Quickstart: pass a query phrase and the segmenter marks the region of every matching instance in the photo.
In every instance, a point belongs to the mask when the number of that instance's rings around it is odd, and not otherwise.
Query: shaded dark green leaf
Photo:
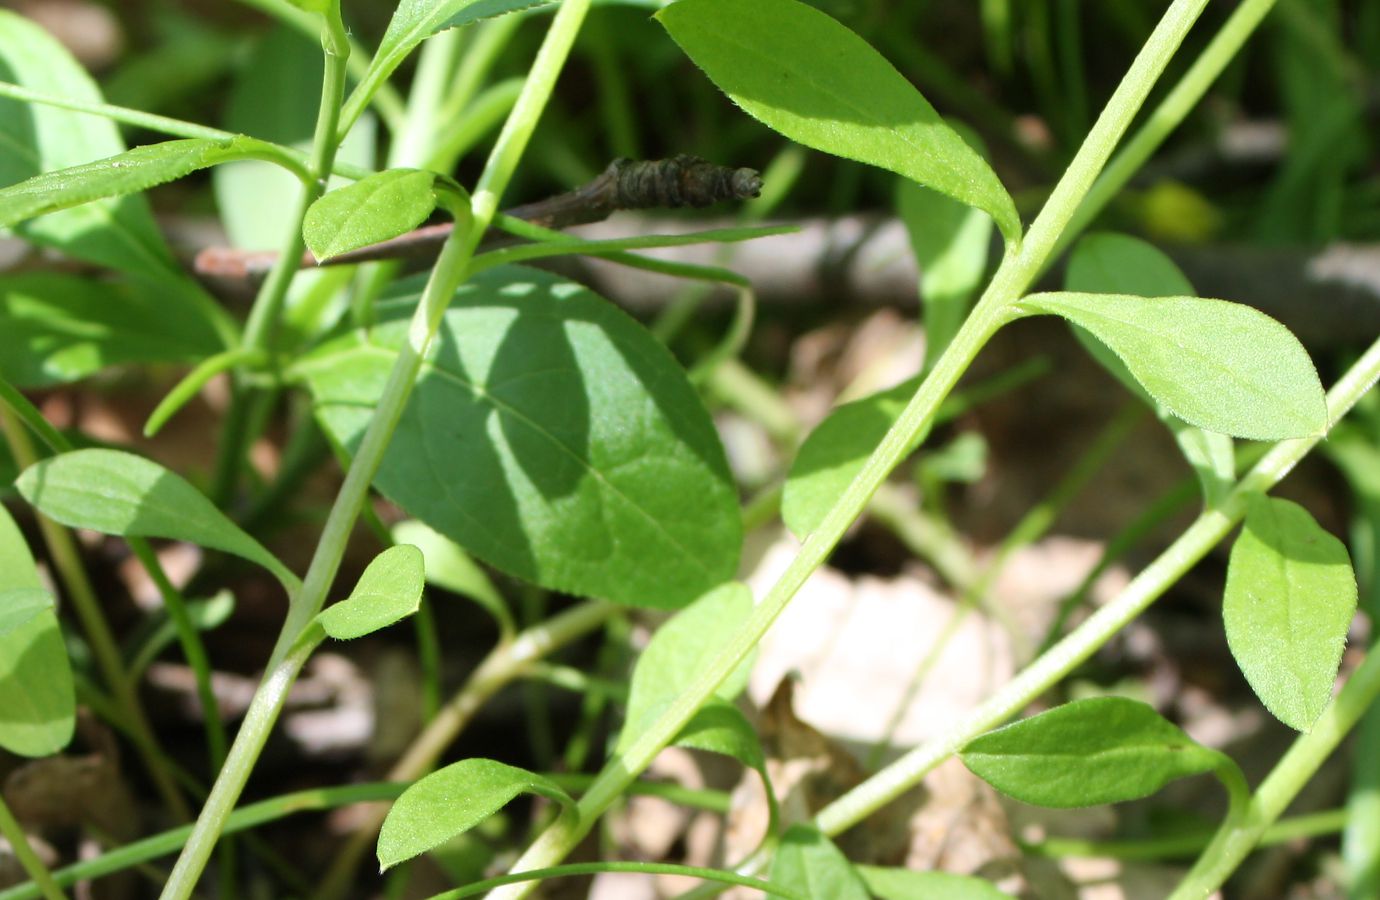
[[[740,550],[741,526],[736,495],[716,433],[698,397],[667,350],[627,316],[583,287],[534,270],[506,267],[480,274],[458,289],[375,481],[381,491],[413,515],[496,568],[549,588],[634,605],[677,608],[733,576]],[[379,305],[380,325],[333,341],[295,367],[311,388],[322,423],[336,439],[351,449],[360,441],[407,331],[406,317],[417,304],[417,281],[411,281]]]
[[[20,531],[8,512],[0,505],[0,747],[22,756],[45,756],[63,749],[72,739],[75,721],[75,692],[70,666],[50,595],[43,589],[32,557]]]
[[[377,845],[377,857],[381,867],[386,869],[426,852],[483,822],[520,794],[533,793],[550,799],[571,810],[575,804],[564,791],[548,779],[525,770],[487,759],[467,759],[448,766],[420,779],[405,791],[392,806],[382,826]]]
[[[0,376],[20,387],[34,387],[77,380],[115,364],[135,362],[191,362],[216,352],[221,345],[215,332],[203,317],[187,304],[169,303],[161,292],[57,273],[28,273],[0,277]]]
[[[1229,648],[1249,683],[1268,710],[1287,725],[1299,731],[1308,731],[1330,702],[1347,634],[1357,603],[1357,585],[1346,546],[1322,528],[1304,508],[1289,501],[1260,496],[1250,502],[1243,530],[1232,548],[1223,603],[1223,616]]]

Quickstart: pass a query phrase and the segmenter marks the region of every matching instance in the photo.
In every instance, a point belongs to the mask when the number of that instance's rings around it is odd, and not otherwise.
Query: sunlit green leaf
[[[512,625],[512,616],[504,599],[483,569],[454,542],[418,520],[408,520],[393,526],[392,535],[395,542],[414,545],[423,553],[426,582],[475,601],[488,612],[501,624]]]
[[[483,272],[458,289],[375,481],[381,492],[419,519],[498,569],[552,589],[634,605],[676,609],[734,575],[740,550],[741,524],[737,498],[717,435],[702,404],[668,351],[630,318],[587,289],[544,273],[515,267]],[[419,284],[414,279],[377,305],[379,326],[332,341],[295,368],[312,389],[321,421],[334,438],[352,449],[361,438],[406,335]]]
[[[538,794],[571,809],[574,803],[563,790],[547,779],[525,770],[487,759],[467,759],[448,766],[422,778],[406,790],[392,806],[381,828],[377,846],[377,857],[382,868],[386,869],[426,852],[484,821],[521,793]]]
[[[1253,308],[1225,301],[1182,296],[1153,298],[1110,294],[1052,293],[1027,296],[1018,304],[1027,310],[1059,315],[1085,328],[1114,351],[1142,387],[1173,414],[1198,427],[1246,438],[1276,440],[1317,435],[1327,428],[1327,412],[1321,384],[1306,351],[1284,326]]]
[[[1099,697],[1072,702],[981,736],[969,743],[960,754],[969,769],[1000,791],[1023,802],[1046,807],[1066,808],[1127,801],[1151,795],[1171,780],[1215,770],[1222,757],[1216,752],[1197,744],[1146,704],[1118,697]]]
[[[1082,239],[1071,254],[1064,285],[1070,291],[1133,295],[1148,297],[1190,296],[1196,293],[1188,280],[1168,256],[1147,242],[1120,234],[1093,234]],[[1227,435],[1193,426],[1173,415],[1143,389],[1118,356],[1106,345],[1078,326],[1071,323],[1075,335],[1092,356],[1130,391],[1143,399],[1172,431],[1181,451],[1198,476],[1207,505],[1212,506],[1225,496],[1235,480],[1234,444]]]
[[[893,66],[859,36],[825,14],[797,0],[678,0],[655,15],[690,58],[741,108],[776,131],[806,146],[892,171],[990,214],[1009,243],[1019,241],[1022,226],[1012,200],[986,161],[940,118],[931,105]]]
[[[325,260],[337,255],[396,237],[422,224],[435,208],[437,200],[432,188],[436,177],[433,173],[414,169],[389,169],[328,193],[311,205],[303,222],[303,233],[308,247],[318,260]]]
[[[762,773],[765,779],[765,757],[757,733],[740,710],[724,700],[715,698],[704,705],[672,742],[677,746],[708,751],[732,757],[745,765]]]
[[[165,538],[184,541],[234,554],[259,564],[277,576],[291,592],[298,581],[274,555],[220,512],[204,495],[177,474],[152,461],[127,452],[103,449],[86,449],[66,453],[41,461],[25,470],[16,483],[21,494],[40,511],[62,524],[115,535]]]
[[[340,640],[354,639],[386,627],[414,613],[419,607],[424,584],[423,557],[419,549],[410,545],[397,545],[384,550],[368,565],[351,593],[346,599],[327,608],[316,616],[316,620],[328,636]]]
[[[1223,603],[1224,623],[1230,650],[1254,691],[1272,714],[1294,729],[1307,732],[1330,701],[1348,630],[1357,605],[1357,585],[1345,545],[1322,528],[1303,507],[1289,501],[1260,496],[1251,500],[1243,530],[1232,548]]]

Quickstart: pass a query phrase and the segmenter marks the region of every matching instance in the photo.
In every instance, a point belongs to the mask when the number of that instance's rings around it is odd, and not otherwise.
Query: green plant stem
[[[675,864],[635,862],[599,862],[568,864],[501,876],[473,883],[464,887],[434,895],[427,900],[454,900],[479,894],[492,888],[522,883],[526,890],[534,889],[536,882],[550,878],[615,872],[672,875],[697,878],[727,886],[749,887],[761,891],[764,895],[790,898],[794,900],[809,900],[788,890],[758,879],[746,877],[727,871]]]
[[[212,670],[207,652],[188,610],[186,600],[168,577],[152,547],[143,538],[129,538],[130,547],[158,589],[176,632],[185,657],[194,674],[198,699],[202,707],[202,717],[207,738],[212,772],[216,771],[225,759],[227,744],[225,731],[219,715],[219,706],[211,685]]]
[[[191,812],[165,762],[166,756],[159,744],[124,664],[118,645],[102,611],[100,602],[85,570],[75,540],[67,529],[35,510],[35,516],[54,567],[82,626],[97,666],[124,718],[156,789],[169,811],[181,821],[190,818]],[[0,408],[0,427],[21,470],[38,462],[37,452],[19,420],[6,405]],[[54,452],[66,452],[72,448],[65,438],[51,427],[38,433],[46,439],[57,440]]]
[[[821,565],[894,467],[909,453],[919,435],[931,426],[943,400],[989,338],[1012,317],[1009,310],[1040,271],[1058,236],[1207,1],[1175,0],[1146,42],[1018,249],[1010,248],[988,289],[884,438],[814,532],[805,539],[797,555],[720,654],[626,752],[610,760],[578,805],[578,816],[562,818],[545,830],[514,865],[513,871],[549,866],[564,858],[626,786],[684,726],[715,689],[750,652],[811,573]],[[493,899],[525,897],[530,885],[496,889]]]
[[[164,900],[185,900],[190,897],[254,764],[287,697],[289,688],[309,656],[313,645],[303,643],[273,667],[260,684],[246,713],[233,745],[160,896]]]
[[[432,771],[442,755],[482,706],[500,689],[526,673],[540,660],[559,648],[599,627],[620,610],[616,605],[600,602],[588,602],[561,613],[520,632],[514,639],[498,644],[472,673],[461,688],[438,712],[388,772],[389,781],[410,782]],[[347,843],[341,848],[315,896],[318,900],[329,900],[344,896],[353,883],[361,859],[372,845],[388,809],[380,804],[367,810]]]
[[[349,46],[336,8],[333,15],[323,15],[322,39],[324,70],[319,108],[308,171],[309,177],[302,182],[303,188],[277,259],[254,301],[238,349],[249,357],[270,351],[290,286],[298,270],[305,245],[301,225],[309,207],[324,193],[338,146],[336,131],[345,84]],[[236,378],[224,424],[210,497],[219,505],[225,505],[234,494],[254,431],[251,405],[254,392],[242,376]]]
[[[0,834],[8,841],[11,851],[30,878],[38,893],[47,900],[66,900],[64,893],[55,881],[52,874],[43,863],[31,846],[24,831],[0,795]]]
[[[1154,153],[1172,131],[1178,127],[1224,70],[1275,4],[1276,0],[1243,0],[1190,67],[1110,163],[1083,200],[1068,227],[1060,237],[1055,256],[1064,249],[1081,233]]]
[[[1251,798],[1242,815],[1224,823],[1198,861],[1171,896],[1171,900],[1203,899],[1218,888],[1257,844],[1269,826],[1279,817],[1301,789],[1331,755],[1341,741],[1380,694],[1380,653],[1371,651],[1355,671],[1309,733],[1300,736]]]
[[[434,267],[409,326],[408,334],[331,510],[300,590],[290,598],[287,616],[265,676],[187,844],[162,895],[165,900],[187,900],[231,810],[239,796],[304,660],[298,639],[325,602],[351,532],[447,306],[464,276],[479,240],[497,212],[499,201],[543,110],[589,6],[590,0],[564,0],[554,17],[519,98],[473,191],[469,218],[457,222]],[[318,136],[335,133],[335,119],[331,120],[329,133],[318,127]]]
[[[1273,446],[1215,509],[1202,511],[1188,529],[1113,599],[989,698],[937,737],[908,753],[825,808],[816,816],[815,823],[824,833],[834,835],[846,830],[919,783],[936,766],[979,735],[1009,720],[1089,657],[1141,613],[1228,534],[1242,518],[1248,496],[1273,488],[1320,441],[1321,436],[1281,442]],[[1339,421],[1380,375],[1380,340],[1369,348],[1327,395],[1329,422]]]
[[[1053,837],[1020,847],[1023,853],[1050,858],[1107,858],[1128,861],[1162,861],[1195,856],[1205,849],[1213,839],[1214,831],[1204,830],[1200,832],[1137,840],[1115,840],[1099,841],[1074,838]],[[1346,826],[1348,816],[1346,809],[1335,809],[1278,821],[1264,830],[1256,846],[1271,846],[1303,839],[1336,834]]]

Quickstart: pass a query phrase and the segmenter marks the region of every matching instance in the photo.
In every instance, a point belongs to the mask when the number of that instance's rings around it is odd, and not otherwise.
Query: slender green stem
[[[1011,317],[1010,309],[1035,277],[1064,227],[1171,57],[1208,0],[1175,0],[1135,60],[1018,250],[1007,253],[986,292],[895,423],[815,531],[806,538],[798,554],[720,654],[626,752],[611,760],[579,805],[579,818],[558,820],[540,836],[514,865],[514,871],[547,866],[564,858],[621,791],[683,727],[714,690],[759,641],[808,576],[821,565],[891,471],[911,451],[917,438],[931,426],[942,401],[988,340]],[[495,890],[494,899],[525,897],[530,885]]]
[[[919,783],[925,775],[975,737],[1009,720],[1089,657],[1141,613],[1228,534],[1244,514],[1246,498],[1275,486],[1322,438],[1316,437],[1280,442],[1261,458],[1216,509],[1205,510],[1175,542],[1125,587],[1122,592],[985,701],[937,737],[916,748],[821,811],[814,821],[828,835],[846,830]],[[1339,421],[1380,375],[1380,341],[1375,342],[1328,394],[1329,422]]]
[[[186,600],[168,577],[152,547],[143,538],[130,538],[129,543],[131,548],[160,592],[170,619],[173,624],[186,659],[193,672],[207,738],[212,772],[217,770],[225,759],[227,747],[226,735],[219,713],[219,708],[211,683],[212,670],[207,652],[188,610]]]
[[[66,900],[65,895],[54,879],[53,875],[43,863],[31,846],[23,829],[12,813],[8,806],[0,795],[0,834],[8,841],[11,851],[30,878],[38,894],[49,900]]]
[[[515,105],[473,193],[469,218],[458,222],[441,251],[410,324],[406,341],[399,353],[325,525],[301,588],[291,597],[287,616],[264,677],[189,841],[162,896],[166,900],[183,900],[190,895],[229,813],[240,794],[305,658],[300,637],[323,605],[352,530],[448,304],[464,276],[480,237],[496,214],[499,200],[539,119],[585,15],[591,0],[565,0],[556,14],[531,69],[522,95]],[[318,141],[329,144],[335,133],[337,120],[318,126]],[[328,74],[332,57],[328,46]]]
[[[1060,236],[1055,255],[1063,250],[1097,215],[1143,165],[1202,98],[1275,4],[1276,0],[1243,0],[1187,71],[1110,163],[1082,201],[1074,217]]]
[[[1309,733],[1300,736],[1262,784],[1241,815],[1225,822],[1195,865],[1171,896],[1171,900],[1187,900],[1206,897],[1219,887],[1258,843],[1269,826],[1279,817],[1301,789],[1331,755],[1341,741],[1380,694],[1380,654],[1372,651],[1355,671]]]
[[[304,643],[275,666],[265,677],[251,702],[233,745],[161,894],[162,900],[185,900],[191,895],[253,766],[287,697],[288,689],[311,653],[312,645]]]
[[[1196,856],[1210,844],[1215,833],[1210,829],[1198,832],[1137,840],[1088,840],[1077,838],[1051,837],[1036,843],[1021,845],[1022,853],[1050,858],[1106,858],[1127,861],[1160,861]],[[1335,809],[1282,820],[1272,825],[1263,832],[1256,846],[1268,846],[1339,833],[1347,825],[1347,809]]]
[[[535,889],[535,883],[545,879],[610,872],[673,875],[698,878],[728,886],[738,886],[756,889],[769,896],[776,896],[798,900],[807,900],[794,892],[758,879],[743,876],[727,871],[675,864],[636,862],[597,862],[593,863],[577,863],[521,872],[475,882],[464,887],[434,895],[428,900],[454,900],[479,894],[494,888],[522,883],[527,890]]]
[[[264,350],[240,347],[219,353],[205,359],[196,366],[173,387],[148,417],[143,430],[145,437],[152,437],[217,374],[241,365],[261,365],[268,359]]]
[[[124,664],[117,642],[106,620],[99,600],[82,563],[77,544],[68,530],[39,512],[34,512],[54,567],[80,622],[101,675],[119,707],[152,780],[169,811],[180,820],[190,818],[190,810],[165,762],[166,756],[159,744]],[[6,405],[0,409],[0,424],[15,460],[21,469],[32,465],[39,459],[28,434]],[[65,438],[50,427],[39,434],[55,442],[54,450],[62,453],[72,448]]]

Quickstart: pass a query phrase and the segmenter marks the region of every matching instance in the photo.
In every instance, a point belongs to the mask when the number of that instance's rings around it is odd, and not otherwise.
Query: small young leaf
[[[392,527],[392,537],[396,543],[414,545],[422,552],[425,563],[425,578],[428,583],[473,600],[493,616],[500,625],[512,630],[514,623],[506,602],[486,573],[454,542],[417,520],[406,520]]]
[[[15,230],[21,237],[56,248],[70,256],[142,276],[166,281],[177,267],[143,196],[129,195],[100,201],[30,222]],[[98,116],[0,98],[0,145],[7,148],[0,156],[0,186],[12,185],[42,172],[64,168],[120,153],[126,148],[115,123]],[[96,84],[69,52],[40,25],[11,11],[0,9],[0,78],[49,95],[96,103],[103,99]]]
[[[366,567],[354,589],[346,599],[327,608],[317,615],[316,620],[328,636],[340,640],[354,639],[386,627],[412,614],[418,609],[424,584],[423,557],[419,549],[410,545],[397,545],[383,551]]]
[[[809,435],[800,448],[790,470],[782,497],[782,519],[793,534],[802,539],[817,527],[838,497],[862,468],[867,458],[891,427],[919,386],[919,378],[914,378],[888,389],[837,407]]]
[[[1250,685],[1269,711],[1295,730],[1307,732],[1330,701],[1347,634],[1357,603],[1357,587],[1346,546],[1319,526],[1306,509],[1289,501],[1260,496],[1250,501],[1244,527],[1231,552],[1223,604],[1224,625],[1230,649]]]
[[[75,720],[75,692],[70,666],[50,595],[42,588],[35,564],[20,531],[4,507],[0,505],[0,747],[19,755],[33,757],[51,755],[66,746],[73,736]]]
[[[726,701],[715,698],[706,703],[695,715],[675,739],[673,743],[677,746],[707,751],[735,758],[744,765],[758,771],[765,778],[765,758],[758,735],[741,711]]]
[[[869,900],[868,890],[858,872],[840,850],[826,837],[811,826],[798,824],[788,829],[782,838],[775,855],[769,878],[770,884],[816,900]]]
[[[134,289],[128,285],[67,274],[34,272],[0,277],[0,376],[18,387],[38,387],[80,379],[115,364],[134,362],[192,362],[216,352],[222,346],[206,319],[188,304],[170,303],[162,292]]]
[[[1199,745],[1144,703],[1117,697],[1101,697],[1072,702],[980,736],[960,751],[962,760],[972,772],[1003,793],[1027,804],[1063,808],[1129,801],[1153,794],[1169,781],[1214,770],[1220,764],[1221,754]]]
[[[1066,290],[1089,293],[1130,294],[1146,297],[1192,296],[1196,294],[1192,285],[1169,257],[1149,243],[1122,234],[1091,234],[1081,240],[1071,255],[1065,278]],[[1198,428],[1174,416],[1143,389],[1117,355],[1081,327],[1071,323],[1074,334],[1089,353],[1133,394],[1142,398],[1173,433],[1181,451],[1198,476],[1207,506],[1214,506],[1225,495],[1235,481],[1234,444],[1227,435]]]
[[[487,18],[544,5],[553,0],[400,0],[357,91],[364,97],[370,97],[421,41],[441,32]]]
[[[309,208],[303,223],[303,233],[307,246],[318,260],[325,260],[342,253],[387,240],[407,232],[423,223],[435,208],[437,202],[433,189],[436,175],[422,170],[399,168],[380,172],[324,195]]]
[[[166,538],[185,541],[237,555],[263,566],[278,577],[291,594],[299,581],[273,554],[222,514],[203,494],[175,473],[154,462],[126,452],[103,449],[85,449],[62,454],[29,466],[15,484],[20,492],[36,508],[62,524],[114,535]]]
[[[748,587],[733,581],[716,588],[688,606],[658,629],[638,660],[632,674],[626,719],[615,752],[623,752],[680,696],[707,662],[714,657],[752,610],[752,597]],[[715,692],[722,699],[731,699],[744,687],[749,669],[744,665]]]
[[[1203,428],[1250,439],[1277,440],[1322,434],[1327,425],[1327,410],[1319,378],[1304,348],[1285,327],[1257,310],[1235,303],[1191,297],[1146,298],[1128,295],[1069,293],[1028,295],[1018,305],[1032,311],[1059,315],[1087,329],[1115,352],[1143,388],[1174,415]]]
[[[232,140],[183,139],[142,146],[107,158],[37,175],[0,190],[0,228],[7,228],[28,219],[101,199],[135,193],[183,177],[191,172],[227,161],[254,155],[258,142],[248,138],[236,138]]]
[[[413,515],[496,568],[555,590],[637,606],[678,608],[733,576],[741,547],[741,514],[721,444],[703,404],[668,350],[628,316],[585,288],[536,270],[505,266],[473,277],[458,290],[375,480],[380,491]],[[372,331],[353,330],[299,362],[295,372],[309,382],[323,426],[346,448],[360,441],[406,334],[419,283],[411,279],[375,307],[379,324]]]
[[[377,845],[377,855],[381,868],[386,869],[426,852],[481,823],[522,793],[538,794],[556,802],[570,811],[575,804],[563,790],[547,779],[525,770],[487,759],[466,759],[441,769],[420,779],[399,796],[383,822]]]
[[[748,113],[781,134],[808,147],[890,170],[991,215],[1009,244],[1019,241],[1021,222],[1011,198],[984,159],[939,117],[931,105],[893,66],[859,36],[825,14],[797,0],[679,0],[655,15],[672,37],[721,90]]]
[[[872,895],[880,900],[1010,900],[1010,895],[1004,893],[982,878],[937,871],[924,871],[872,866],[855,866],[856,870]]]

